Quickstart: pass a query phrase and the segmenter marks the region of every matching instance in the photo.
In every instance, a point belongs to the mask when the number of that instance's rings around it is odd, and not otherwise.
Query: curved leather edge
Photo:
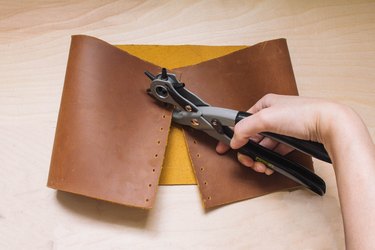
[[[133,56],[101,40],[87,36],[79,35],[72,38],[64,86],[57,125],[48,181],[49,187],[108,201],[141,208],[151,208],[154,202],[166,144],[171,117],[171,112],[160,105],[146,94],[146,90],[149,86],[149,81],[143,74],[144,70],[158,71],[158,67]]]
[[[175,70],[188,89],[195,93],[211,105],[245,111],[264,95],[270,93],[289,95],[298,95],[289,53],[285,39],[277,39],[260,43],[225,56],[187,67],[180,68]],[[217,142],[202,132],[188,128],[186,132],[187,141],[203,202],[205,208],[210,208],[233,202],[251,198],[281,190],[297,188],[301,185],[277,173],[270,176],[265,176],[243,166],[238,162],[234,151],[222,156],[216,154],[215,147]],[[290,158],[312,169],[312,158],[295,151]]]

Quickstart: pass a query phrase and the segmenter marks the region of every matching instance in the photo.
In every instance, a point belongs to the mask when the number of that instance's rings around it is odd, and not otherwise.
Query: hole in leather
[[[211,200],[211,196],[209,196],[208,195],[207,200]]]
[[[151,184],[147,185],[150,187],[153,185]]]
[[[160,144],[161,143],[160,139],[158,142],[157,140],[157,144]]]
[[[158,154],[155,154],[155,158],[159,157],[158,156]]]
[[[200,170],[203,171],[204,169],[205,168],[201,167]]]
[[[150,200],[147,198],[146,201],[147,202]]]
[[[195,144],[197,144],[197,141],[195,140],[192,142]]]
[[[157,170],[153,169],[151,170],[154,172]]]
[[[162,128],[161,126],[160,131],[163,131],[163,127]]]
[[[204,184],[205,185],[209,184],[205,181]]]
[[[163,115],[162,118],[166,118],[166,115]]]
[[[198,159],[200,156],[200,154],[195,155],[197,156]]]

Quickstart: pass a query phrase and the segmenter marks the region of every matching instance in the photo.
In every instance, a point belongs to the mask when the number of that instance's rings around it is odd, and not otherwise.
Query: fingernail
[[[259,164],[258,161],[255,165],[255,168],[254,168],[257,172],[264,173],[266,168],[263,164]]]
[[[242,155],[240,154],[239,153],[237,157],[239,161],[243,164],[247,166],[246,158]]]
[[[245,156],[241,154],[237,154],[239,155],[237,157],[240,162],[247,167],[251,167],[253,165],[252,162],[250,162],[248,158]]]
[[[268,168],[266,168],[265,173],[267,175],[271,175],[273,172],[274,171]]]

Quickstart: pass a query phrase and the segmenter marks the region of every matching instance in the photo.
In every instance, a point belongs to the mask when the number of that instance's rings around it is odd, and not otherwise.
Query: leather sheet
[[[298,93],[287,46],[285,38],[268,41],[249,47],[222,57],[194,65],[174,70],[179,75],[182,82],[186,82],[188,88],[211,105],[226,108],[245,111],[264,95],[269,93],[297,95]],[[201,132],[188,128],[187,140],[193,165],[201,193],[204,206],[208,208],[273,192],[283,189],[293,188],[297,186],[295,182],[277,173],[270,176],[257,173],[250,169],[242,166],[238,162],[233,152],[221,157],[215,153],[215,140]],[[295,151],[290,157],[295,161],[312,168],[311,158]]]
[[[146,91],[150,81],[143,75],[143,71],[160,72],[160,67],[142,60],[95,38],[84,36],[73,36],[56,132],[48,182],[49,187],[122,204],[150,209],[155,200],[156,188],[161,170],[171,116],[170,112],[147,95]],[[181,68],[174,71],[190,89],[212,105],[241,110],[245,110],[266,93],[297,94],[296,86],[285,39],[278,39],[249,47],[222,57],[194,65]],[[297,184],[278,174],[268,177],[241,166],[237,161],[233,152],[223,156],[218,156],[214,149],[216,142],[204,134],[189,129],[186,135],[195,172],[205,207],[208,208],[261,195],[283,189],[297,187]],[[312,167],[311,158],[294,152],[290,157],[299,162]]]
[[[248,46],[215,46],[193,45],[117,45],[115,46],[141,59],[173,70],[173,69],[185,66],[192,65],[223,56],[247,47]],[[185,138],[182,127],[177,127],[172,124],[170,129],[166,151],[161,174],[159,181],[159,185],[176,185],[197,184],[196,180],[189,157]]]
[[[150,83],[143,73],[145,69],[157,72],[160,68],[141,60],[117,48],[97,39],[85,36],[73,36],[71,45],[55,138],[48,182],[48,186],[57,189],[126,205],[145,208],[151,208],[154,201],[165,150],[171,117],[171,113],[145,93]]]

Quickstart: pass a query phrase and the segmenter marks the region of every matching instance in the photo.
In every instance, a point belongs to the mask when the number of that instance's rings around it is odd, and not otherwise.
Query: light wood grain
[[[375,130],[375,3],[369,1],[234,1],[44,1],[0,1],[0,198],[0,249],[63,249],[67,248],[86,249],[192,249],[344,249],[344,241],[341,217],[333,171],[329,165],[316,161],[317,172],[327,181],[328,193],[322,198],[303,191],[288,193],[278,193],[230,205],[205,213],[200,204],[199,192],[195,186],[160,187],[155,208],[148,212],[115,205],[65,193],[58,193],[46,187],[47,177],[70,40],[70,35],[79,33],[93,35],[115,44],[193,44],[228,45],[253,44],[264,40],[282,37],[287,37],[300,95],[328,98],[348,104],[361,114],[374,139]]]

